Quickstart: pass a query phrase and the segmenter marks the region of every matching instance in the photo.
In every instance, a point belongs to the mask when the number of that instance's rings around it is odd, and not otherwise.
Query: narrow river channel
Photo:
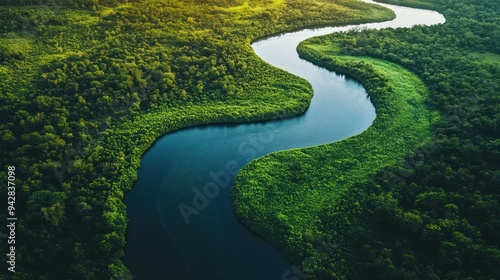
[[[232,125],[213,125],[186,129],[167,134],[157,140],[153,147],[143,156],[137,182],[125,198],[129,221],[126,239],[127,243],[125,263],[136,279],[249,280],[279,280],[291,266],[283,254],[239,223],[233,211],[230,195],[234,173],[251,160],[275,151],[318,145],[338,141],[361,133],[369,127],[375,118],[375,110],[361,84],[342,75],[318,67],[298,57],[296,50],[298,43],[311,37],[358,28],[410,27],[417,24],[428,25],[442,23],[446,20],[441,14],[431,11],[380,4],[395,11],[397,18],[388,22],[304,30],[268,38],[252,45],[257,55],[270,64],[307,79],[313,85],[314,97],[306,113],[294,118],[267,122]],[[195,202],[203,209],[187,218],[180,214],[179,205],[193,207]],[[206,195],[202,193],[207,184],[226,186]]]

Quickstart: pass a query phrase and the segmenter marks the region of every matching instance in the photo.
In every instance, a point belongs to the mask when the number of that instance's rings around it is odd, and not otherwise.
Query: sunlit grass
[[[485,52],[479,53],[480,52],[475,52],[473,53],[469,53],[468,56],[469,59],[478,61],[482,63],[491,64],[496,64],[500,66],[500,54],[497,54],[489,52]]]
[[[56,122],[55,118],[44,118],[45,123],[62,127],[56,148],[41,152],[48,157],[38,158],[20,151],[12,151],[28,165],[36,167],[25,176],[31,178],[45,171],[36,171],[49,161],[55,166],[66,165],[64,140],[69,147],[83,145],[82,157],[75,156],[82,176],[66,174],[65,181],[68,205],[75,201],[71,194],[86,190],[96,199],[91,202],[102,205],[111,200],[120,207],[96,208],[95,220],[120,217],[107,229],[90,226],[88,230],[93,232],[87,236],[78,233],[79,221],[68,220],[64,228],[76,232],[74,236],[66,236],[64,242],[82,241],[82,252],[76,260],[66,260],[64,273],[81,265],[92,265],[92,271],[108,276],[125,269],[120,256],[123,251],[122,243],[109,242],[111,236],[125,239],[126,215],[122,201],[124,192],[130,189],[136,177],[141,156],[159,136],[177,129],[203,124],[227,122],[246,122],[291,116],[304,112],[308,106],[312,90],[306,81],[265,64],[252,51],[250,42],[264,36],[315,25],[340,24],[387,20],[394,16],[389,10],[367,5],[361,2],[336,0],[328,1],[305,0],[301,1],[234,1],[243,4],[232,7],[225,1],[179,0],[145,0],[109,8],[91,7],[87,10],[57,6],[1,7],[0,11],[7,9],[28,10],[28,22],[10,38],[8,34],[0,34],[0,42],[18,47],[25,59],[16,59],[5,63],[0,67],[1,91],[18,99],[11,103],[16,110],[31,110],[38,115],[37,96],[47,96],[60,103],[43,112],[55,116],[66,114],[68,122]],[[113,85],[103,89],[91,83],[80,88],[82,73],[71,70],[82,66],[83,75],[108,66],[107,61],[110,57],[115,60],[102,72],[104,76],[118,74],[132,77],[128,70],[139,70],[155,64],[154,72],[165,76],[167,89],[156,93],[146,84],[139,87],[156,99],[144,98],[145,107],[141,109],[139,101],[131,102],[135,92],[118,91]],[[88,97],[98,100],[105,95],[125,105],[116,109],[99,112],[92,111],[84,118],[77,120],[79,109],[92,108],[94,104],[83,100]],[[44,177],[42,181],[28,179],[27,187],[55,192],[57,186]],[[99,237],[102,244],[115,244],[100,251],[105,262],[96,263],[89,257],[95,254],[92,245]],[[192,89],[200,81],[217,85],[224,91]],[[12,126],[13,130],[26,129],[27,134],[40,134],[40,130],[51,127],[47,125],[42,128]],[[99,177],[99,191],[81,182]],[[43,224],[33,230],[35,236],[42,236]],[[66,249],[51,247],[48,251],[56,255]],[[26,271],[40,264],[34,261],[25,265]],[[137,80],[143,81],[150,76],[144,72]],[[179,56],[190,62],[190,68],[180,61]],[[103,131],[95,129],[106,121]],[[204,64],[212,58],[215,65]],[[357,9],[349,10],[347,5],[354,5]],[[48,78],[52,73],[58,82]],[[208,73],[214,75],[207,78],[202,76]],[[19,145],[32,144],[27,140]],[[93,170],[96,163],[102,168]],[[29,257],[30,252],[22,252]]]
[[[243,169],[237,177],[234,190],[235,209],[239,217],[254,230],[262,234],[297,260],[302,259],[293,252],[307,252],[311,249],[309,245],[320,232],[319,219],[325,208],[334,205],[344,191],[355,184],[366,182],[379,170],[398,163],[411,151],[425,144],[431,138],[430,123],[432,112],[424,105],[428,92],[426,86],[414,74],[399,66],[388,62],[366,57],[336,56],[337,46],[302,43],[298,50],[309,60],[329,68],[345,71],[358,78],[363,73],[358,69],[364,69],[369,75],[374,74],[375,78],[360,78],[366,85],[377,112],[377,117],[371,127],[361,134],[339,142],[306,149],[299,149],[275,153],[253,161]],[[386,85],[383,89],[372,89],[375,79],[387,80]],[[344,271],[340,264],[336,264],[339,271]],[[348,70],[353,67],[361,67],[356,70]]]

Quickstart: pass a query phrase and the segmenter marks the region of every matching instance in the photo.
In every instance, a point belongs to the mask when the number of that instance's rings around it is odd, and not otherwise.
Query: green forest
[[[199,0],[153,0],[131,1],[83,0],[39,0],[11,1],[0,1],[0,109],[2,116],[0,124],[1,181],[6,182],[11,166],[15,166],[16,272],[0,271],[0,278],[20,279],[124,279],[131,277],[123,262],[127,218],[123,197],[136,179],[141,156],[159,136],[181,128],[210,123],[244,122],[277,118],[299,114],[307,110],[313,91],[307,82],[266,64],[253,53],[250,43],[258,38],[308,26],[383,21],[395,16],[386,9],[348,0],[304,0],[296,1],[262,0],[255,1]],[[7,243],[1,242],[0,249],[8,253]],[[0,211],[0,218],[6,221],[7,211]],[[0,188],[3,193],[7,193],[7,183]]]
[[[344,33],[309,39],[299,45],[298,51],[302,57],[319,65],[348,74],[363,82],[377,110],[377,118],[373,126],[362,134],[342,142],[306,149],[272,154],[248,164],[238,176],[234,192],[237,213],[252,230],[260,233],[287,253],[305,275],[313,279],[500,279],[500,246],[500,130],[500,2],[493,0],[480,1],[470,0],[450,1],[446,0],[388,1],[387,2],[434,9],[443,13],[448,21],[444,25]],[[407,105],[416,108],[422,106],[430,111],[417,110],[418,115],[427,119],[410,119],[421,131],[409,127],[406,135],[396,131],[401,116],[386,111],[394,104],[398,109],[402,107],[394,98],[396,93],[407,95],[412,92],[408,88],[397,91],[414,83],[411,78],[404,78],[398,86],[397,80],[404,71],[400,66],[414,73],[426,86],[429,95],[423,95],[422,105],[411,100]],[[317,242],[318,236],[334,245],[337,250],[325,251]],[[403,143],[408,144],[415,140],[410,134],[416,132],[417,143],[402,149],[405,153],[403,157],[395,153]],[[379,68],[380,63],[387,64],[395,73]],[[290,274],[288,279],[299,279],[299,274]],[[388,97],[387,104],[379,101]],[[388,140],[379,142],[377,136]],[[430,131],[423,127],[428,122]]]
[[[304,27],[388,20],[395,16],[388,10],[351,0],[4,0],[0,2],[0,157],[2,193],[7,193],[8,166],[16,166],[16,274],[1,270],[0,279],[127,279],[130,275],[123,263],[127,219],[123,197],[136,179],[141,157],[160,135],[186,127],[211,123],[247,122],[292,116],[306,111],[313,93],[309,83],[266,64],[253,53],[250,43],[259,38]],[[500,87],[500,3],[495,0],[393,0],[389,2],[439,10],[447,19],[446,25],[340,34],[307,40],[298,48],[301,56],[325,67],[344,72],[363,82],[376,108],[378,116],[373,126],[360,136],[340,143],[273,154],[252,162],[238,177],[233,194],[237,215],[251,229],[273,243],[313,279],[500,279],[500,191],[499,91]],[[328,252],[315,249],[318,237],[335,243],[339,250]],[[1,252],[8,252],[7,243],[0,243]],[[7,211],[1,210],[0,219],[6,220]]]

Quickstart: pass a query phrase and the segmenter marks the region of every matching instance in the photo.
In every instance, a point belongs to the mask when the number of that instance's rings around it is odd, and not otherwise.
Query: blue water
[[[243,279],[253,280],[280,279],[291,266],[282,253],[239,223],[233,211],[230,196],[233,178],[237,171],[251,160],[274,151],[311,146],[338,141],[358,134],[369,128],[375,117],[375,110],[362,86],[355,81],[318,67],[299,58],[295,50],[298,43],[310,37],[349,29],[354,26],[337,27],[305,30],[278,36],[257,42],[252,45],[257,55],[269,63],[306,79],[313,85],[314,97],[306,113],[294,118],[268,122],[233,125],[216,125],[190,128],[171,133],[159,138],[152,148],[143,156],[137,182],[125,199],[129,221],[125,263],[137,279],[187,279],[204,280]],[[441,14],[429,11],[385,5],[395,10],[397,17],[395,21],[362,25],[371,28],[409,26],[416,24],[433,24],[445,22]]]

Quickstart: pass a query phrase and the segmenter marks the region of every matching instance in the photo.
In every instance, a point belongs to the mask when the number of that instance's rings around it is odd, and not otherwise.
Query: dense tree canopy
[[[17,171],[16,201],[18,222],[16,252],[19,265],[13,279],[122,279],[129,275],[122,262],[126,224],[125,208],[122,202],[123,195],[133,184],[141,155],[160,135],[184,127],[213,122],[236,122],[267,119],[288,116],[303,112],[308,106],[313,91],[306,82],[269,66],[256,57],[250,46],[251,41],[264,36],[302,27],[320,24],[375,21],[389,18],[393,15],[384,9],[346,0],[254,1],[235,1],[159,0],[125,1],[83,0],[47,1],[28,0],[24,1],[0,1],[0,112],[2,116],[0,123],[0,160],[3,171],[14,164]],[[2,181],[6,182],[5,172],[0,172]],[[0,217],[5,220],[5,212],[0,212]],[[0,189],[5,192],[6,183]]]
[[[438,26],[345,33],[310,39],[298,47],[301,56],[327,67],[350,73],[364,81],[354,66],[344,68],[345,56],[371,57],[399,64],[415,73],[429,88],[427,107],[440,113],[432,116],[432,140],[415,149],[409,150],[402,163],[383,168],[366,181],[350,175],[360,148],[352,149],[352,159],[344,161],[345,168],[337,172],[324,172],[324,168],[307,168],[307,166],[338,166],[338,159],[345,151],[343,142],[307,150],[309,157],[306,164],[298,152],[270,156],[255,162],[243,173],[235,195],[238,213],[250,227],[280,246],[301,265],[301,269],[314,279],[500,279],[500,218],[500,175],[500,133],[498,125],[500,121],[500,2],[492,0],[486,1],[464,0],[457,1],[391,0],[391,2],[437,9],[445,14],[448,22]],[[294,180],[276,180],[268,175],[264,181],[258,179],[269,171],[268,162],[282,165],[283,174],[307,170],[297,174]],[[338,249],[327,253],[323,250],[315,250],[316,242],[314,236],[329,237]],[[288,219],[280,219],[281,231],[272,226],[276,218],[270,205],[280,209],[280,215],[288,215]],[[260,188],[269,190],[259,201],[251,192],[245,193],[246,188]],[[379,156],[365,159],[364,165],[380,166]],[[315,219],[313,223],[305,219],[293,218],[299,214]],[[360,68],[368,77],[375,71]],[[311,205],[305,213],[302,208],[304,204]],[[340,182],[338,176],[351,176]],[[321,190],[319,196],[312,193]],[[374,151],[382,146],[373,146]],[[376,105],[380,119],[380,108]],[[297,200],[294,194],[301,194]]]
[[[126,1],[79,0],[55,1],[2,1],[0,9],[0,160],[3,170],[14,164],[17,171],[18,260],[21,264],[14,279],[120,279],[129,275],[122,263],[126,221],[123,194],[132,186],[142,153],[163,133],[188,126],[213,122],[247,121],[287,116],[305,111],[312,95],[307,83],[266,65],[252,53],[250,42],[260,37],[305,26],[333,23],[363,22],[389,18],[391,14],[355,1],[342,0],[236,1],[160,0]],[[361,64],[344,56],[369,56],[401,65],[415,73],[427,85],[426,110],[436,110],[438,114],[429,113],[428,123],[415,126],[433,136],[407,150],[405,161],[399,153],[390,160],[366,157],[356,161],[354,150],[344,149],[344,160],[334,163],[352,171],[336,178],[346,187],[339,193],[328,175],[333,172],[326,149],[292,153],[295,158],[273,155],[284,171],[276,181],[275,190],[286,190],[288,196],[303,200],[300,192],[323,199],[297,204],[297,212],[313,218],[307,221],[300,215],[290,216],[282,209],[269,218],[256,203],[257,212],[248,213],[248,225],[282,248],[308,275],[321,279],[355,278],[400,279],[500,279],[498,264],[500,260],[499,154],[500,7],[498,1],[396,0],[409,5],[438,9],[447,16],[447,23],[439,26],[342,34],[313,39],[303,46],[302,55],[330,67],[348,72],[365,82],[369,92],[394,93],[393,81],[373,69],[376,59]],[[339,249],[332,253],[314,249],[318,237],[333,239]],[[306,53],[306,46],[319,46],[336,50],[344,58],[321,60],[332,53]],[[383,166],[369,177],[359,177],[356,167]],[[276,198],[269,193],[258,200],[270,210]],[[303,208],[307,203],[316,205],[314,209]],[[388,149],[400,143],[389,143]]]

